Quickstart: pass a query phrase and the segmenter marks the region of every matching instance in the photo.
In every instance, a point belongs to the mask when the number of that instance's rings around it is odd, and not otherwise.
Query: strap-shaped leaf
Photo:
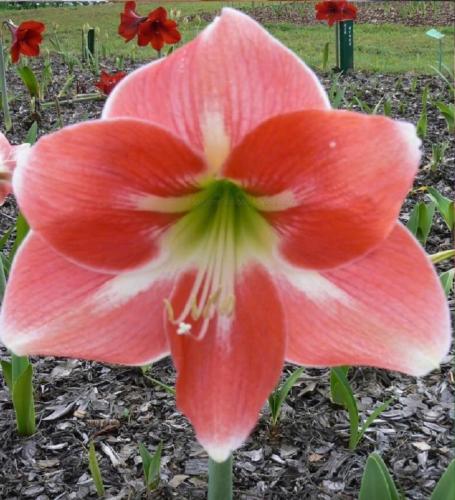
[[[392,478],[385,464],[379,454],[373,452],[368,458],[362,479],[359,500],[400,500],[399,494]]]

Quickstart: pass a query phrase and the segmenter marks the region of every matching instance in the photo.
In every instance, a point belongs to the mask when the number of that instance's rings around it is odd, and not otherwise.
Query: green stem
[[[11,357],[12,367],[12,375],[13,385],[15,384],[17,380],[26,368],[28,367],[29,363],[28,357],[24,356],[17,356],[13,353]]]
[[[232,455],[224,462],[220,463],[216,462],[210,458],[209,461],[209,471],[208,494],[208,500],[232,500],[233,496],[232,495],[232,464],[233,462]]]
[[[5,128],[8,132],[12,127],[12,121],[9,109],[7,90],[6,77],[5,65],[3,43],[3,36],[0,32],[0,91],[2,98],[2,108]]]

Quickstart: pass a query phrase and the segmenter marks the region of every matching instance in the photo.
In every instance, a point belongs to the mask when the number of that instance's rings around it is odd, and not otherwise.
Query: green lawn
[[[355,28],[355,64],[357,69],[389,73],[407,72],[432,73],[431,65],[435,64],[437,53],[437,42],[424,34],[430,27],[413,27],[397,25],[380,25],[358,24]],[[99,28],[98,42],[109,56],[126,55],[145,60],[152,58],[154,54],[152,47],[140,48],[132,41],[127,44],[117,34],[119,15],[123,8],[123,3],[105,5],[73,7],[49,7],[30,10],[0,10],[0,18],[12,18],[16,23],[32,18],[46,23],[49,33],[57,32],[65,49],[79,55],[81,43],[81,27],[86,23]],[[330,65],[334,60],[334,28],[330,29],[324,24],[308,26],[298,26],[288,23],[265,25],[269,31],[300,56],[312,67],[320,69],[322,62],[322,50],[325,43],[329,40],[331,44]],[[197,19],[187,22],[185,16],[201,12],[218,11],[223,5],[236,6],[240,2],[162,2],[168,9],[175,8],[181,10],[180,27],[184,42],[193,38],[207,23]],[[453,67],[454,53],[453,38],[455,31],[453,27],[436,27],[446,35],[444,42],[444,62]],[[138,8],[140,13],[145,13],[161,4],[157,3],[141,3]],[[44,46],[52,50],[52,46],[47,39]],[[249,7],[250,1],[243,4]],[[275,7],[281,8],[278,2]]]

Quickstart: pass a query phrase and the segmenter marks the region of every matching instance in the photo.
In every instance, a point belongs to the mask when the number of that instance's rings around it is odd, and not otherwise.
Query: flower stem
[[[11,130],[12,126],[12,121],[10,113],[7,92],[6,74],[5,65],[5,57],[3,43],[3,35],[1,32],[1,26],[0,29],[0,92],[2,100],[2,107],[4,122],[5,130],[7,131]]]
[[[220,463],[216,462],[210,458],[209,461],[209,472],[208,495],[208,500],[232,500],[232,464],[233,462],[232,455],[224,462]]]

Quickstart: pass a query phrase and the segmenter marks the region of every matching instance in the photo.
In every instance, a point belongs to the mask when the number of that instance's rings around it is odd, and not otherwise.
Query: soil
[[[8,390],[0,384],[0,498],[45,500],[97,498],[88,469],[87,449],[90,439],[95,441],[108,499],[146,499],[138,448],[140,441],[153,451],[161,440],[164,446],[161,473],[161,486],[149,498],[205,499],[207,484],[207,456],[196,441],[191,426],[176,409],[173,396],[152,382],[139,370],[83,361],[36,357],[34,364],[38,432],[30,438],[18,437],[15,431],[13,411]],[[246,443],[235,455],[234,487],[236,499],[325,499],[349,500],[357,498],[367,455],[376,450],[381,454],[406,498],[412,500],[427,499],[453,456],[454,380],[451,358],[447,356],[440,369],[421,379],[376,369],[358,368],[350,370],[350,378],[363,418],[386,399],[393,398],[392,404],[370,428],[355,451],[348,450],[349,424],[346,411],[330,402],[328,369],[306,369],[286,401],[282,418],[277,428],[270,428],[268,407],[264,408],[257,427]],[[413,189],[403,206],[401,218],[405,223],[415,202],[426,198],[420,186],[431,185],[452,199],[455,182],[453,141],[442,164],[435,172],[425,167],[430,161],[432,144],[451,141],[446,125],[433,103],[452,100],[446,84],[437,76],[394,75],[355,73],[341,77],[328,73],[319,75],[328,91],[337,77],[345,90],[344,107],[360,108],[353,101],[354,96],[374,107],[382,97],[392,101],[392,117],[417,122],[421,112],[421,93],[427,85],[430,92],[428,108],[428,134],[423,143],[424,158]],[[54,106],[42,109],[33,118],[21,84],[12,71],[7,77],[15,98],[11,105],[15,130],[7,134],[12,143],[22,143],[34,118],[39,120],[39,135],[45,134],[61,126],[99,117],[103,104],[103,99],[81,103],[62,105],[59,114]],[[450,232],[437,214],[425,249],[430,253],[451,248]],[[51,101],[61,89],[69,73],[61,60],[53,59],[53,82],[49,89],[47,100]],[[170,359],[154,364],[148,375],[171,386],[175,381],[175,375]],[[17,208],[11,196],[0,210],[0,236],[14,224]],[[94,91],[94,78],[88,70],[76,69],[75,76],[80,91]],[[450,307],[454,310],[454,298],[450,296]],[[288,373],[294,368],[286,366],[284,372]],[[449,264],[438,266],[443,271]]]

